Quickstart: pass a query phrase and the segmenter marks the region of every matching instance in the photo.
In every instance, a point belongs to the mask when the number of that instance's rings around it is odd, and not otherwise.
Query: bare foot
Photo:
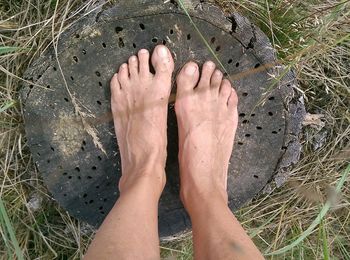
[[[156,74],[151,74],[149,66],[149,52],[143,49],[138,52],[138,57],[134,56],[130,57],[128,63],[120,66],[119,72],[114,75],[111,81],[111,90],[112,94],[111,103],[115,129],[121,156],[122,168],[122,177],[120,181],[119,186],[121,192],[126,189],[135,182],[135,180],[146,175],[153,175],[148,177],[154,177],[158,179],[162,190],[164,188],[165,180],[165,175],[164,170],[166,157],[167,135],[166,137],[167,119],[167,106],[171,88],[171,78],[174,68],[174,63],[170,51],[164,46],[160,45],[155,48],[151,60]]]
[[[191,208],[191,204],[196,203],[205,196],[219,196],[227,202],[227,194],[226,190],[228,165],[232,150],[238,119],[237,107],[238,99],[236,94],[229,81],[223,78],[223,73],[216,69],[214,62],[206,62],[203,66],[201,77],[199,81],[199,69],[196,63],[190,62],[184,66],[177,78],[177,96],[175,106],[178,124],[179,136],[179,155],[181,186],[181,197],[186,209]]]

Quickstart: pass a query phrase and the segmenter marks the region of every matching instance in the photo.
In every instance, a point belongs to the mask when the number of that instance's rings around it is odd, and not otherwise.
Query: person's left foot
[[[119,72],[114,75],[111,81],[111,104],[116,134],[121,155],[122,171],[122,175],[119,186],[121,192],[135,182],[135,180],[145,176],[159,179],[163,189],[165,182],[165,169],[167,138],[166,132],[167,124],[167,109],[168,101],[171,89],[171,78],[174,68],[174,63],[170,52],[164,45],[159,45],[155,49],[151,58],[152,64],[155,70],[155,74],[151,74],[149,66],[149,52],[144,49],[140,50],[137,57],[132,55],[129,59],[128,64],[120,65]]]

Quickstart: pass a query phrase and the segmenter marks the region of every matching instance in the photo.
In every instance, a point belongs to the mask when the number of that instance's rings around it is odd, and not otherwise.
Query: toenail
[[[126,65],[125,63],[121,65],[121,68],[124,69],[127,67],[127,63]]]
[[[190,64],[186,66],[185,71],[187,75],[194,75],[195,71],[196,73],[197,67],[195,65],[191,64]]]
[[[136,56],[131,56],[130,60],[131,58],[131,61],[136,61],[137,57],[136,59]]]
[[[145,49],[141,49],[140,52],[140,53],[145,54],[149,51]]]
[[[222,72],[218,70],[216,70],[215,73],[216,76],[221,76]]]
[[[207,61],[206,64],[208,67],[213,67],[216,65],[211,61]]]
[[[157,54],[161,57],[166,57],[168,56],[168,52],[166,48],[167,47],[161,46],[159,46],[157,50]]]

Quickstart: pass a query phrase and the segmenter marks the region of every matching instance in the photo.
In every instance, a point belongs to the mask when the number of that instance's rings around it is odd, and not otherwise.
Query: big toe
[[[197,85],[199,78],[199,69],[197,64],[193,62],[188,62],[181,70],[178,75],[177,78],[177,93],[178,95],[182,95],[186,93],[187,92],[192,91]]]
[[[163,45],[158,45],[154,50],[154,51],[151,58],[152,64],[155,70],[155,76],[158,78],[171,80],[171,76],[174,70],[174,62],[171,54],[168,48]]]

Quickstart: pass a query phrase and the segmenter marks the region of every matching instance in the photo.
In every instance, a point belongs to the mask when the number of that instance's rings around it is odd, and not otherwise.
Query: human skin
[[[150,72],[149,63],[150,55],[148,51],[143,49],[139,51],[137,56],[131,56],[127,64],[123,64],[111,80],[111,105],[122,165],[122,176],[119,184],[120,196],[98,231],[86,254],[84,259],[160,259],[158,228],[158,202],[166,182],[165,169],[167,138],[167,107],[171,89],[171,78],[174,68],[174,64],[170,51],[164,46],[158,45],[152,54],[151,62],[156,74]],[[227,195],[226,188],[228,163],[231,153],[238,120],[237,111],[237,96],[230,83],[215,66],[214,62],[206,62],[203,66],[201,77],[197,63],[189,62],[183,68],[177,77],[177,97],[175,106],[179,129],[179,155],[181,190],[180,197],[191,218],[193,228],[194,254],[196,259],[264,259],[227,206]]]

